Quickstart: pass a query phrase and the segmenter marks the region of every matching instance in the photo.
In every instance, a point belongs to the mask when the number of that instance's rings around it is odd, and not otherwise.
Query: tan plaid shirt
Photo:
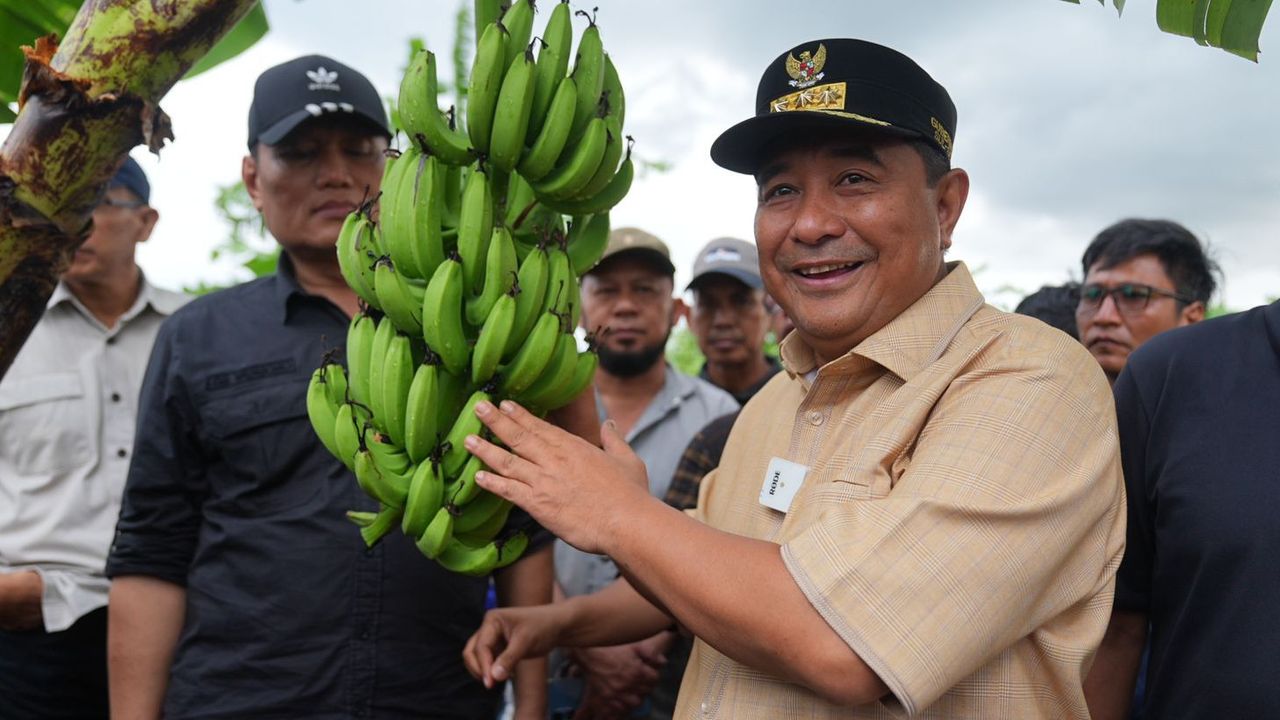
[[[1107,624],[1124,537],[1124,497],[1112,396],[1097,362],[1076,341],[1042,323],[987,307],[964,265],[955,263],[947,276],[914,305],[849,353],[817,370],[811,350],[793,333],[782,346],[786,373],[779,374],[747,405],[731,433],[720,467],[702,482],[698,517],[718,529],[780,543],[786,567],[814,607],[892,691],[884,701],[856,708],[837,708],[805,689],[734,662],[699,640],[686,673],[676,718],[782,719],[787,718],[1088,718],[1081,683]],[[809,467],[802,486],[786,514],[760,505],[759,493],[770,459],[777,456]]]

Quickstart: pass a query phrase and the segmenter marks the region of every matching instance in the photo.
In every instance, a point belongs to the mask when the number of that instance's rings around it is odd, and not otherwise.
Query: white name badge
[[[760,503],[768,507],[786,513],[804,481],[809,467],[774,456],[768,466],[760,492]]]

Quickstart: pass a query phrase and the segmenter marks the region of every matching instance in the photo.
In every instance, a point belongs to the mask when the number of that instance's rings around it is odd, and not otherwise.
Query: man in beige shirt
[[[675,717],[766,718],[1086,718],[1083,679],[1107,622],[1124,536],[1124,499],[1112,402],[1103,373],[1081,345],[1035,321],[986,306],[964,265],[943,261],[968,193],[968,176],[949,165],[956,114],[947,92],[911,60],[887,48],[856,40],[828,39],[799,45],[775,59],[760,82],[755,117],[727,130],[712,147],[712,159],[725,168],[754,175],[759,188],[755,230],[765,287],[796,324],[782,347],[784,369],[749,404],[732,431],[720,467],[703,481],[695,520],[649,499],[642,467],[608,423],[602,430],[603,452],[546,425],[511,403],[477,407],[477,413],[509,451],[473,436],[467,445],[495,470],[478,478],[481,485],[516,502],[569,544],[615,558],[625,578],[598,593],[555,606],[492,612],[464,653],[471,671],[490,683],[505,678],[515,659],[563,645],[626,641],[675,622],[698,637]]]

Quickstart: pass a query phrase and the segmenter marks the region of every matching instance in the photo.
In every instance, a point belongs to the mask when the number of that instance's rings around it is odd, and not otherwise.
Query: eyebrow
[[[872,145],[859,142],[854,142],[829,146],[824,150],[825,154],[842,159],[850,159],[863,160],[874,164],[879,167],[884,167],[884,163],[880,155]],[[762,186],[774,177],[789,169],[789,163],[782,161],[777,161],[766,165],[756,172],[755,177],[758,186]]]

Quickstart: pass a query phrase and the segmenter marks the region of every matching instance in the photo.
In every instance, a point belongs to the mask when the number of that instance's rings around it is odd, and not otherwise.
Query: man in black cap
[[[39,323],[0,384],[0,716],[9,720],[29,718],[107,718],[106,642],[108,583],[102,570],[119,510],[133,436],[138,394],[148,357],[161,322],[188,298],[150,285],[135,260],[137,245],[148,239],[160,215],[149,205],[150,187],[144,172],[133,158],[126,158],[94,211],[92,232],[73,256]]]
[[[340,275],[334,244],[346,216],[378,190],[390,133],[378,93],[362,74],[327,57],[306,56],[269,69],[258,78],[249,117],[249,152],[241,166],[247,191],[282,250],[277,274],[198,299],[163,325],[141,397],[137,443],[107,573],[111,576],[110,657],[113,716],[188,718],[493,718],[499,698],[467,675],[458,658],[467,634],[480,623],[488,580],[459,576],[424,558],[409,539],[397,532],[367,550],[345,511],[377,509],[344,466],[322,447],[307,418],[304,399],[310,374],[326,354],[342,347],[358,299]],[[501,603],[547,602],[551,593],[550,546],[501,571],[495,578]],[[543,712],[545,664],[539,663],[519,686],[520,713],[531,718]]]
[[[796,325],[780,348],[785,371],[775,376],[738,417],[718,468],[703,480],[694,519],[646,496],[641,465],[608,424],[602,430],[603,451],[566,435],[513,404],[477,406],[477,415],[509,450],[475,436],[466,445],[496,471],[479,474],[480,485],[514,501],[569,544],[613,557],[626,578],[596,594],[551,607],[495,610],[467,646],[468,667],[487,682],[503,679],[514,659],[559,645],[624,641],[676,622],[697,637],[675,716],[735,718],[1088,718],[1081,682],[1105,628],[1124,536],[1124,510],[1114,414],[1105,377],[1081,344],[1035,320],[987,306],[963,263],[943,260],[968,193],[968,176],[949,164],[957,117],[947,92],[907,56],[858,39],[827,39],[802,44],[778,56],[760,80],[755,116],[723,133],[710,151],[718,165],[755,176],[759,189],[755,231],[764,286]]]

